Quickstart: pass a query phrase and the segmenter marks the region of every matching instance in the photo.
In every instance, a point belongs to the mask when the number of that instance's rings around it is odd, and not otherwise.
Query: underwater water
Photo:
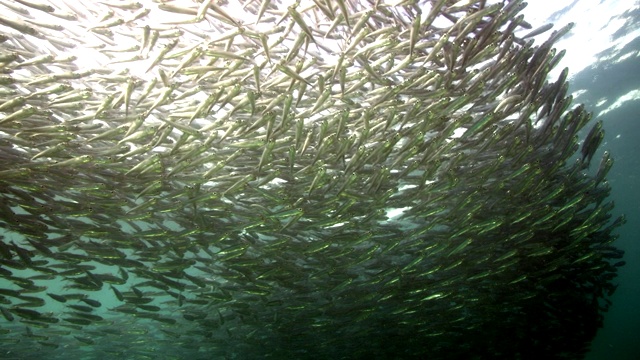
[[[637,119],[640,108],[637,98],[601,117],[610,124],[610,134],[604,138],[610,149],[621,155],[617,159],[617,171],[612,172],[610,179],[617,189],[612,192],[612,197],[616,202],[617,211],[627,214],[629,222],[627,227],[620,230],[620,239],[615,243],[625,250],[625,259],[628,265],[620,270],[618,281],[620,285],[617,291],[611,299],[614,304],[605,317],[604,328],[600,330],[593,344],[593,349],[586,359],[610,358],[615,359],[638,359],[640,352],[634,333],[640,329],[640,312],[637,307],[640,296],[640,287],[637,280],[640,276],[640,268],[637,261],[640,257],[640,250],[638,246],[638,229],[640,225],[640,214],[638,186],[639,175],[638,170],[638,160],[634,155],[640,150],[634,136],[640,132]],[[613,75],[612,70],[624,74],[636,74],[638,69],[638,62],[631,61],[623,61],[606,70],[593,70],[601,76],[596,87],[607,93],[607,98],[621,97],[630,86],[635,86],[640,79],[636,76],[617,75],[610,78],[614,82],[616,78],[621,81],[606,85],[607,81],[601,81]],[[636,41],[628,46],[631,51],[637,50],[640,43]],[[590,71],[585,71],[585,76],[591,76]],[[607,92],[607,87],[613,92]]]
[[[301,1],[98,1],[92,2],[9,0],[0,3],[0,142],[0,357],[4,359],[503,359],[638,359],[639,248],[638,167],[638,2],[556,1],[553,8],[516,1]]]
[[[640,346],[636,340],[640,325],[640,311],[637,306],[640,301],[640,285],[637,281],[640,276],[638,234],[640,223],[640,193],[638,186],[640,163],[636,155],[640,149],[636,140],[640,130],[638,121],[640,110],[639,93],[640,77],[640,63],[637,59],[640,43],[638,36],[640,10],[638,1],[580,1],[559,3],[552,7],[537,4],[541,9],[525,8],[528,18],[534,18],[540,23],[560,20],[577,19],[584,25],[583,29],[568,37],[561,47],[566,48],[568,53],[578,53],[565,65],[578,69],[570,80],[570,92],[577,94],[576,101],[583,102],[594,111],[594,116],[603,120],[608,125],[602,148],[616,154],[616,165],[609,177],[613,190],[611,196],[616,204],[616,213],[624,213],[629,221],[619,232],[620,236],[616,243],[625,253],[626,266],[622,267],[616,280],[619,286],[612,298],[613,305],[605,316],[603,328],[599,330],[585,359],[640,359]]]

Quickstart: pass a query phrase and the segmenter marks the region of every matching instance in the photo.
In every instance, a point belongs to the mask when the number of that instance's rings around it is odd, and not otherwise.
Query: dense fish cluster
[[[9,0],[0,2],[0,219],[4,231],[0,244],[0,357],[7,359],[460,359],[577,358],[584,354],[606,311],[622,252],[611,245],[623,217],[612,219],[607,173],[614,162],[608,153],[590,165],[605,133],[598,121],[581,143],[577,134],[590,121],[590,114],[567,95],[566,68],[555,82],[546,77],[564,55],[553,46],[572,26],[532,28],[519,13],[527,3],[517,0],[486,4],[482,1],[426,1],[320,0],[284,3],[280,1],[79,1]]]

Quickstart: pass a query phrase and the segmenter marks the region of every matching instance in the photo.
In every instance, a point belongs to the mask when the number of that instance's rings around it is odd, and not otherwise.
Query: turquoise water
[[[601,117],[608,126],[603,148],[615,153],[616,163],[609,180],[613,186],[612,197],[616,204],[615,212],[627,214],[628,224],[619,230],[620,236],[616,243],[625,253],[626,266],[620,269],[616,282],[620,284],[612,299],[613,305],[605,317],[604,328],[600,330],[593,344],[593,350],[586,358],[590,360],[601,359],[640,359],[640,347],[637,341],[637,335],[640,330],[640,308],[636,305],[640,303],[640,240],[638,235],[640,230],[640,159],[637,155],[640,151],[640,144],[637,140],[640,133],[640,102],[637,98]],[[610,103],[615,101],[621,96],[639,88],[640,80],[640,62],[633,58],[618,61],[608,60],[595,64],[595,68],[586,70],[578,74],[571,85],[576,89],[588,89],[588,93],[576,99],[593,105],[604,98]],[[640,39],[636,39],[620,53],[637,52],[640,48]]]

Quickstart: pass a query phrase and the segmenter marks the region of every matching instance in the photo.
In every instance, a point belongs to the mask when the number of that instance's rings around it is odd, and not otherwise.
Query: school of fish
[[[603,123],[597,121],[582,140],[578,135],[592,116],[568,94],[567,69],[555,80],[547,76],[565,54],[553,46],[574,24],[533,29],[520,13],[526,2],[447,1],[321,0],[290,2],[262,0],[142,1],[9,0],[0,2],[0,311],[0,358],[7,359],[575,359],[584,355],[602,320],[623,253],[612,244],[625,216],[613,219],[607,175],[614,162],[609,152],[592,161],[604,137]]]

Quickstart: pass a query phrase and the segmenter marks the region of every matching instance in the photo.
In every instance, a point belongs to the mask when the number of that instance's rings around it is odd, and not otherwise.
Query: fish
[[[615,204],[609,200],[614,153],[605,152],[597,167],[589,164],[602,145],[606,125],[568,95],[568,69],[553,83],[546,79],[565,53],[553,50],[557,41],[572,30],[572,23],[549,34],[552,24],[533,29],[520,13],[526,2],[515,0],[492,5],[480,0],[412,2],[312,1],[283,4],[275,1],[219,2],[102,1],[91,3],[22,0],[3,4],[0,92],[0,304],[3,351],[24,358],[83,358],[90,351],[112,357],[169,358],[201,357],[226,358],[360,358],[429,359],[521,357],[524,351],[546,358],[581,358],[602,320],[624,252],[612,244],[627,218],[610,219]]]

